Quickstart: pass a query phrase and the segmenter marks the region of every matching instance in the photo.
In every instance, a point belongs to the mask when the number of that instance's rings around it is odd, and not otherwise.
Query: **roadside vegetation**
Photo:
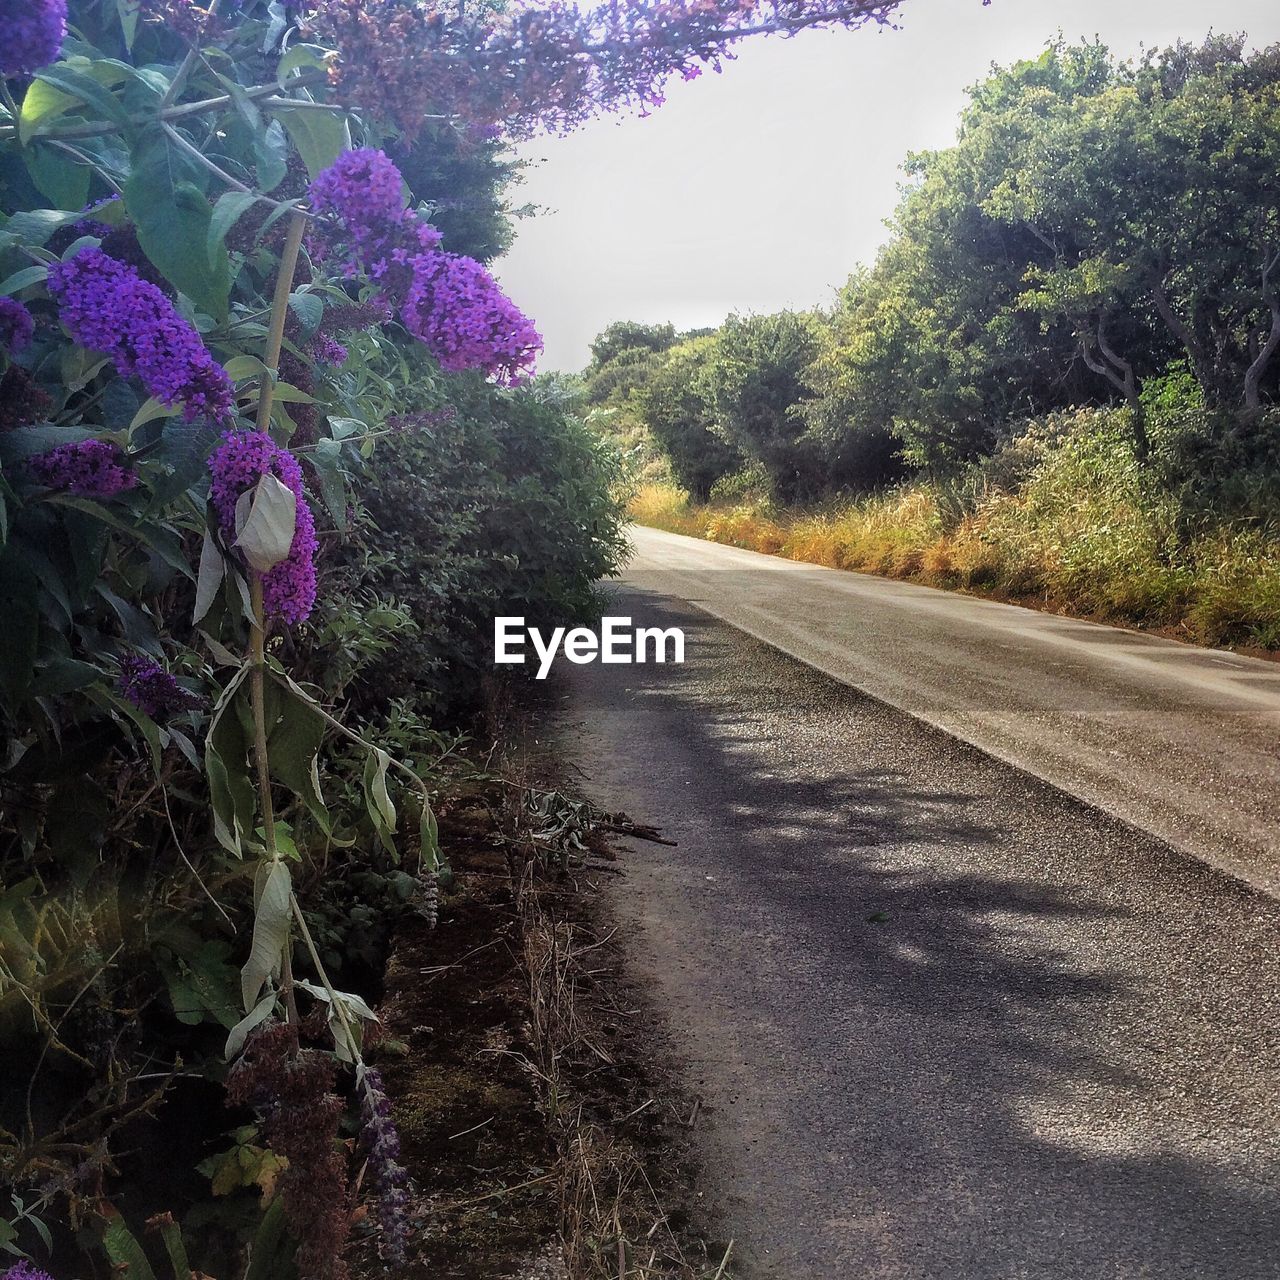
[[[730,317],[715,331],[679,335],[669,326],[617,323],[599,337],[582,383],[595,426],[622,444],[638,489],[631,511],[639,522],[824,564],[986,592],[1090,616],[1162,629],[1202,643],[1280,648],[1280,56],[1280,47],[1250,53],[1243,37],[1215,36],[1120,63],[1098,44],[1053,43],[1041,57],[998,70],[972,90],[954,147],[909,157],[907,185],[886,245],[872,265],[856,271],[830,310]]]
[[[605,1073],[582,1028],[623,1038],[577,869],[603,852],[592,813],[519,769],[517,721],[489,663],[494,614],[522,614],[532,626],[583,619],[622,551],[618,450],[583,425],[556,380],[532,380],[542,338],[487,267],[512,239],[512,139],[655,103],[669,76],[694,77],[747,34],[884,20],[896,0],[804,0],[781,11],[755,3],[449,8],[402,0],[0,0],[0,923],[0,1279],[340,1280],[355,1275],[524,1275],[579,1276],[724,1274],[724,1250],[692,1255],[656,1189],[677,1182],[660,1086],[620,1048]]]

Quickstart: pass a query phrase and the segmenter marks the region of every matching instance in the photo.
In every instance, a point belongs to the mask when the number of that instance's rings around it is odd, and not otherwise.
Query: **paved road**
[[[940,730],[824,675],[673,597],[637,587],[657,540],[643,534],[641,560],[611,611],[688,630],[685,667],[558,666],[562,744],[587,773],[586,790],[601,804],[663,826],[679,848],[636,843],[612,889],[635,971],[650,984],[705,1103],[701,1125],[710,1188],[748,1280],[1120,1280],[1257,1280],[1280,1276],[1280,979],[1280,908],[1267,896]],[[748,604],[732,607],[713,580],[699,586],[705,607],[757,609],[757,629],[819,613],[818,592],[864,618],[849,630],[871,638],[866,599],[879,584],[819,585],[803,571],[735,569],[728,573],[754,592]],[[980,628],[958,629],[949,647],[936,612],[885,583],[888,616],[915,620],[897,634],[854,642],[848,659],[870,683],[872,643],[899,669],[913,661],[941,719],[941,676],[898,652],[917,642],[956,668],[979,646]],[[1025,693],[1026,656],[988,696],[1005,707],[1048,697],[1043,678]],[[1039,720],[1060,734],[1059,719],[1106,723],[1096,690],[1087,705]],[[1042,641],[1038,652],[1078,667],[1091,659]],[[1014,645],[1016,632],[989,624],[999,643]],[[974,700],[982,675],[955,681]]]
[[[627,582],[691,603],[843,681],[915,715],[1271,892],[1280,893],[1280,665],[905,583],[826,569],[638,527]]]

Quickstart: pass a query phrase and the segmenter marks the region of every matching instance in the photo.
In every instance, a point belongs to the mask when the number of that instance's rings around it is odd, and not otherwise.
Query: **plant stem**
[[[254,753],[258,779],[259,804],[262,817],[267,858],[278,863],[280,855],[276,837],[265,710],[265,615],[262,573],[250,569],[251,616],[250,623],[250,692],[254,734]],[[269,426],[274,387],[283,340],[284,327],[306,219],[300,212],[292,216],[276,283],[264,362],[267,370],[260,388],[258,427],[265,432]],[[291,940],[286,938],[282,952],[281,983],[289,1023],[295,1024],[299,1021],[292,975]]]
[[[282,347],[289,302],[307,218],[306,214],[299,210],[291,214],[274,295],[264,360],[269,376],[264,377],[259,394],[257,424],[259,431],[268,432],[276,379]]]

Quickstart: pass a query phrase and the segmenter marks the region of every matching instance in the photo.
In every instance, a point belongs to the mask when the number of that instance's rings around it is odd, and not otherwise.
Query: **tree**
[[[388,147],[414,198],[428,205],[432,223],[443,233],[445,249],[488,263],[507,251],[515,238],[515,220],[529,211],[512,207],[506,193],[519,179],[520,165],[496,140],[470,137],[451,126],[430,122],[414,138],[402,140]]]
[[[1215,36],[1198,47],[1185,44],[1147,55],[1139,65],[1109,64],[1082,95],[1010,94],[993,117],[979,125],[997,132],[1009,175],[986,192],[982,209],[1006,225],[1027,229],[1044,246],[1044,259],[1031,267],[1021,303],[1048,321],[1063,320],[1075,331],[1083,363],[1130,403],[1140,453],[1146,450],[1139,393],[1143,377],[1162,370],[1172,351],[1186,355],[1209,407],[1256,411],[1275,380],[1274,358],[1280,347],[1280,177],[1280,46],[1247,56],[1243,37]],[[1073,51],[1055,47],[1045,57],[1050,62],[1068,61]]]
[[[825,487],[825,474],[820,447],[805,435],[805,423],[796,411],[806,393],[805,373],[820,351],[819,322],[812,314],[784,311],[775,314],[728,318],[712,340],[696,386],[712,408],[716,432],[746,458],[761,462],[779,498],[787,502],[815,498]]]
[[[674,477],[699,501],[706,500],[715,481],[740,469],[744,460],[740,451],[716,433],[714,411],[701,391],[707,366],[715,347],[714,337],[704,336],[680,342],[657,361],[637,396],[637,406],[646,425],[669,460]]]

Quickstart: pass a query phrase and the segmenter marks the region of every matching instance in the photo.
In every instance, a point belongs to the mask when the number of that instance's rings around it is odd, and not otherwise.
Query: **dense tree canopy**
[[[1249,53],[1242,36],[1213,36],[1200,45],[1183,44],[1120,63],[1101,44],[1054,42],[1041,56],[998,70],[972,89],[954,146],[908,158],[908,182],[885,247],[871,266],[855,271],[829,315],[730,318],[697,380],[716,433],[769,472],[778,496],[793,498],[891,480],[904,461],[932,471],[952,471],[988,453],[1027,420],[1062,408],[1112,402],[1126,406],[1137,455],[1150,453],[1146,406],[1173,370],[1189,369],[1207,430],[1247,440],[1280,381],[1280,47]],[[650,426],[665,406],[650,399]],[[692,476],[687,458],[676,471]]]

